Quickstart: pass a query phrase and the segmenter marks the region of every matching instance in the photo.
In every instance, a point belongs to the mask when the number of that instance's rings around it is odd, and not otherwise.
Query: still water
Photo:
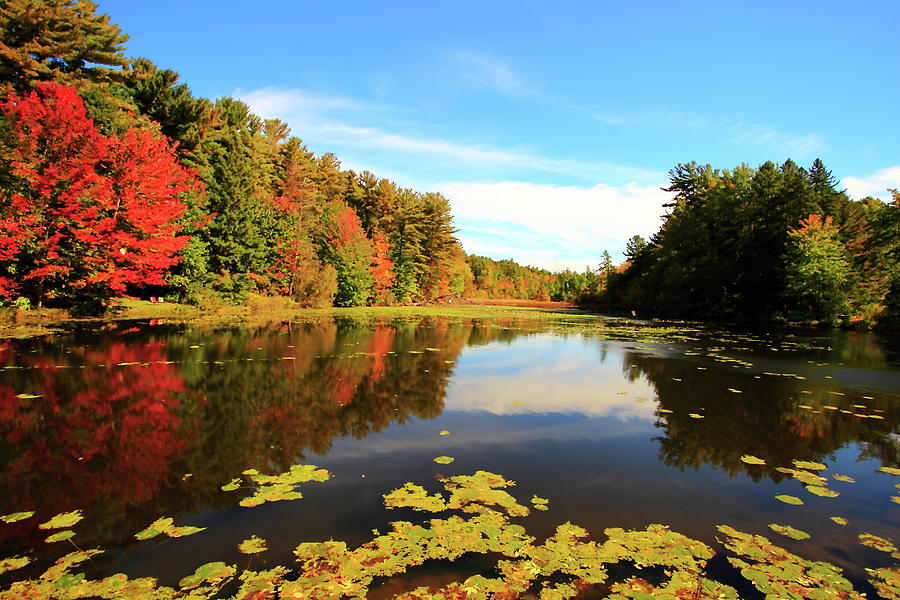
[[[410,480],[434,488],[434,476],[492,471],[518,483],[511,492],[523,501],[536,495],[550,499],[549,509],[520,520],[538,539],[552,534],[557,524],[571,521],[598,535],[607,527],[641,528],[658,522],[717,548],[715,525],[724,524],[765,536],[805,558],[833,562],[866,592],[864,567],[893,566],[890,555],[858,544],[857,535],[867,532],[900,541],[899,478],[877,470],[900,463],[900,355],[890,341],[872,334],[834,331],[763,333],[691,328],[645,329],[638,323],[579,320],[570,326],[548,321],[453,319],[321,319],[263,326],[218,327],[150,322],[107,324],[40,338],[0,341],[0,514],[36,509],[36,518],[0,526],[0,557],[28,553],[37,563],[16,576],[32,576],[50,561],[72,549],[68,542],[48,545],[35,525],[64,510],[84,509],[85,519],[75,527],[78,547],[108,550],[86,567],[98,575],[116,572],[153,577],[170,586],[205,561],[247,562],[235,545],[254,534],[269,541],[254,569],[292,562],[291,550],[301,541],[343,540],[357,546],[401,516],[384,510],[382,495]],[[304,499],[244,508],[237,505],[248,491],[223,492],[220,487],[249,467],[278,474],[296,463],[316,464],[335,475],[328,482],[303,485]],[[793,460],[824,462],[834,498],[817,497],[776,467],[791,467]],[[139,542],[132,535],[163,515],[207,530],[189,537]],[[442,564],[412,573],[415,585],[461,577]],[[811,540],[794,541],[771,532],[769,523],[788,524],[811,534]],[[774,499],[781,493],[803,498],[804,506],[791,506]],[[743,455],[760,457],[766,465],[742,463]],[[443,454],[456,460],[445,466],[432,461]],[[833,523],[830,516],[847,517],[846,527]],[[833,480],[835,474],[850,476],[855,482]]]

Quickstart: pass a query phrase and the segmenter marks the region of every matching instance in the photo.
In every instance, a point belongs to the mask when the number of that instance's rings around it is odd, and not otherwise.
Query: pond
[[[78,569],[95,578],[119,572],[173,586],[205,561],[247,566],[236,545],[255,534],[267,541],[268,550],[252,559],[254,571],[292,563],[298,543],[341,540],[353,548],[390,529],[392,520],[428,518],[409,510],[385,511],[384,495],[410,481],[437,491],[438,478],[489,470],[517,484],[507,490],[524,504],[534,497],[549,499],[548,508],[515,520],[541,541],[565,521],[579,525],[599,540],[606,528],[642,529],[659,522],[724,554],[717,524],[764,536],[790,552],[840,567],[858,590],[874,595],[864,569],[895,566],[890,553],[859,544],[864,532],[899,541],[900,479],[888,471],[900,462],[900,354],[890,341],[870,333],[831,331],[767,333],[564,316],[552,320],[440,318],[321,318],[256,326],[195,325],[150,321],[84,326],[64,334],[0,343],[0,515],[36,510],[34,517],[0,525],[0,557],[29,556],[32,564],[1,576],[0,584],[37,576],[58,557],[78,547],[106,550]],[[369,597],[386,597],[421,585],[439,586],[491,568],[491,557],[465,555],[458,562],[432,561],[400,577],[379,579]],[[250,494],[246,469],[279,475],[298,463],[327,468],[331,479],[301,484],[302,499],[240,506]],[[37,527],[55,514],[82,509],[72,541],[45,543],[49,531]],[[164,515],[178,525],[206,528],[192,535],[136,540],[134,535]],[[724,559],[714,558],[708,568],[743,594],[754,593]],[[796,541],[772,531],[769,524],[788,525],[811,535]],[[779,494],[803,500],[799,507],[777,500]],[[236,477],[242,481],[237,490],[221,489]]]

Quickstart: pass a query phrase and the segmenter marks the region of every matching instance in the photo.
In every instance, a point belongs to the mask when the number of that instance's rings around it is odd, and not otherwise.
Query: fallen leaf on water
[[[448,464],[452,463],[455,459],[453,457],[445,456],[439,456],[433,459],[435,463],[442,464]]]
[[[839,481],[851,483],[855,483],[855,479],[849,476],[840,474],[834,474],[833,477],[834,479]]]
[[[700,419],[704,418],[704,416],[696,413],[689,413],[688,417],[696,419]]]
[[[879,471],[893,475],[900,475],[900,469],[892,467],[887,466],[883,466],[878,469]]]
[[[8,557],[10,558],[0,559],[0,574],[24,567],[32,561],[29,557]]]
[[[848,524],[848,520],[844,517],[835,516],[831,516],[830,519],[837,524],[840,525],[844,526]]]
[[[804,503],[800,498],[790,495],[776,495],[775,498],[780,501],[788,504],[797,505],[803,505]]]
[[[762,465],[766,464],[764,459],[759,458],[752,455],[744,455],[740,457],[740,460],[747,464]]]
[[[447,430],[443,430],[439,432],[439,435],[450,435],[450,432]]]

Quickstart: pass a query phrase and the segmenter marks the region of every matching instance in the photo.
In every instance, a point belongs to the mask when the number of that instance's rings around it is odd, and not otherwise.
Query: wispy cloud
[[[458,79],[468,85],[478,88],[487,89],[511,96],[519,96],[529,93],[531,89],[524,77],[515,72],[508,64],[498,58],[479,53],[463,52],[449,54],[448,59]]]
[[[439,159],[448,163],[449,168],[462,166],[484,170],[501,168],[559,174],[590,181],[656,181],[662,174],[650,170],[614,164],[609,162],[547,157],[521,150],[496,148],[485,145],[431,137],[406,135],[367,125],[351,124],[362,116],[370,116],[378,107],[346,98],[315,95],[302,90],[281,90],[274,87],[251,91],[237,91],[235,95],[249,104],[253,111],[266,118],[280,118],[289,124],[295,132],[306,140],[315,139],[320,145],[361,148],[373,154],[388,152],[399,153],[415,159]]]
[[[592,108],[584,111],[590,118],[609,126],[620,128],[628,127],[649,128],[697,132],[718,136],[731,143],[774,150],[783,155],[799,158],[811,158],[826,149],[827,145],[821,135],[816,133],[800,134],[780,131],[771,126],[718,116],[705,116],[693,114],[676,107],[663,106],[649,109],[618,111]]]
[[[615,260],[621,260],[626,240],[635,234],[647,237],[658,231],[665,209],[662,205],[670,200],[670,194],[655,186],[642,187],[632,184],[617,186],[598,185],[590,188],[567,187],[516,182],[496,183],[452,183],[441,186],[440,191],[450,199],[464,245],[470,252],[483,253],[496,258],[514,257],[520,262],[553,269],[561,266],[580,270],[587,266],[595,268],[603,250],[609,250]]]
[[[843,180],[843,184],[850,196],[856,199],[861,199],[869,196],[885,200],[889,200],[892,196],[888,190],[893,189],[900,189],[900,165],[879,170],[874,173],[862,177],[848,176]]]

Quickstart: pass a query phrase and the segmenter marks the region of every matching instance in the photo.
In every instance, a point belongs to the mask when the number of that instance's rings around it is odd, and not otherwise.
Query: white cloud
[[[890,200],[892,196],[888,190],[891,189],[900,189],[900,166],[893,166],[875,172],[869,175],[860,177],[849,176],[843,180],[843,184],[846,188],[849,195],[855,199],[861,199],[868,196],[879,198],[883,200]]]
[[[345,113],[349,111],[366,114],[383,108],[346,98],[316,95],[299,89],[285,90],[270,87],[252,91],[235,90],[235,95],[250,106],[252,111],[265,118],[278,118],[286,122],[299,137],[325,147],[342,146],[364,149],[373,155],[387,152],[398,153],[417,160],[428,158],[449,161],[448,168],[466,167],[486,170],[502,168],[560,174],[587,180],[658,180],[661,174],[650,170],[614,164],[606,161],[591,161],[549,158],[525,151],[498,148],[437,138],[401,134],[368,125],[354,125],[344,116],[335,116],[331,113]]]
[[[647,237],[658,231],[665,209],[662,205],[672,197],[657,186],[642,187],[634,184],[619,186],[598,185],[590,188],[565,187],[517,182],[496,183],[450,183],[440,186],[438,190],[449,198],[460,230],[459,235],[469,252],[484,253],[494,257],[514,257],[517,261],[553,269],[561,265],[572,268],[595,267],[604,248],[612,252],[614,260],[621,260],[616,251],[622,251],[627,239],[634,235]]]
[[[516,96],[525,94],[529,92],[525,79],[513,71],[509,65],[496,58],[481,54],[460,52],[448,56],[459,79],[471,86],[490,89],[507,95]]]
[[[746,123],[739,121],[729,126],[727,130],[732,134],[735,142],[776,149],[785,156],[797,158],[810,158],[827,147],[819,134],[812,134],[800,135],[780,132],[768,126]]]

